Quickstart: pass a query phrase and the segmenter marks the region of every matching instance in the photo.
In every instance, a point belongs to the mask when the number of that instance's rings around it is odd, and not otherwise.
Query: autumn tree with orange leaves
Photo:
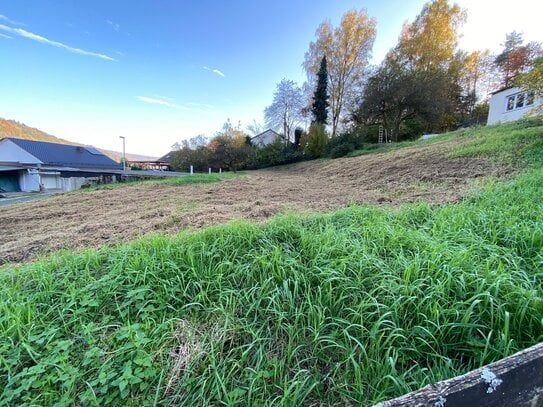
[[[324,22],[316,29],[316,40],[310,43],[309,49],[306,53],[303,65],[306,71],[310,83],[316,83],[316,79],[323,57],[326,56],[328,77],[329,111],[331,118],[330,122],[332,138],[337,134],[340,119],[346,111],[348,101],[353,99],[353,92],[360,88],[364,77],[376,34],[376,20],[368,16],[366,9],[358,10],[354,9],[344,13],[339,27],[333,27],[329,20]]]

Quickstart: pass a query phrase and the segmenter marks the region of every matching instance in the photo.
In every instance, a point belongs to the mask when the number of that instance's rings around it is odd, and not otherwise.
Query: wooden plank
[[[421,389],[395,399],[379,403],[374,407],[427,407],[469,407],[473,406],[490,407],[500,406],[537,407],[543,407],[543,343],[534,346],[509,357],[463,375],[440,382],[426,386]]]

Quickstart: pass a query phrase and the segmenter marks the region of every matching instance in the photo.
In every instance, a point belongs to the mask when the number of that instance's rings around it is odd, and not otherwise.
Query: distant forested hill
[[[38,129],[30,127],[22,123],[13,120],[9,120],[0,118],[0,138],[10,137],[13,138],[28,139],[38,141],[50,142],[63,144],[80,145],[77,143],[59,138],[44,132]]]

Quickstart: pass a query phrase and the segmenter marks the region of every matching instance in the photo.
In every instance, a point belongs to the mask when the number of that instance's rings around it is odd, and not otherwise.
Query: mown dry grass
[[[155,183],[144,183],[127,187],[63,194],[44,200],[17,204],[2,208],[0,215],[1,234],[0,239],[0,264],[24,261],[53,250],[68,248],[97,247],[102,245],[131,239],[144,234],[160,232],[171,234],[190,228],[199,228],[238,219],[262,221],[276,214],[288,211],[302,212],[329,211],[354,203],[361,204],[369,203],[395,205],[407,202],[422,201],[433,203],[458,202],[472,187],[472,180],[487,176],[500,177],[510,172],[510,168],[482,158],[468,157],[448,157],[447,150],[453,142],[445,142],[413,147],[385,153],[332,160],[320,160],[272,169],[249,172],[244,176],[212,184],[182,185],[163,185]]]

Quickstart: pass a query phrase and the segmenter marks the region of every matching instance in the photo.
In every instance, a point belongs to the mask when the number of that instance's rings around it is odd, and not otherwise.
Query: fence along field
[[[63,252],[24,266],[3,266],[0,276],[0,399],[5,404],[33,404],[144,405],[148,404],[185,405],[370,405],[400,396],[420,387],[469,372],[543,341],[543,254],[543,184],[541,127],[516,125],[501,133],[492,127],[474,135],[463,148],[463,154],[500,155],[500,160],[522,159],[523,171],[507,182],[490,182],[479,192],[459,203],[436,206],[420,203],[393,209],[352,206],[327,215],[283,216],[263,225],[236,223],[173,236],[151,236],[128,244],[76,252]]]

